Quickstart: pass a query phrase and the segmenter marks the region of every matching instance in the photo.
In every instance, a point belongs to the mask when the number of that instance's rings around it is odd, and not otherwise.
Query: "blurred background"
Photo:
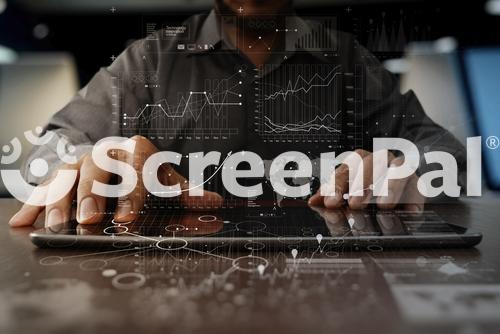
[[[149,15],[168,15],[172,24],[179,23],[192,14],[208,11],[212,5],[211,0],[0,0],[0,111],[1,119],[0,144],[6,154],[11,139],[26,130],[44,124],[48,117],[64,105],[79,88],[86,84],[99,67],[106,66],[128,45],[135,40],[146,36],[144,20]],[[461,92],[461,80],[457,75],[455,53],[465,48],[476,46],[500,45],[500,0],[445,1],[441,0],[295,0],[294,4],[299,15],[331,15],[337,17],[339,29],[353,33],[359,41],[378,56],[390,71],[401,77],[401,91],[413,89],[432,118],[442,124],[454,120],[452,130],[462,142],[470,131],[466,108],[467,104]],[[0,183],[0,195],[6,195]]]
[[[0,45],[16,52],[49,51],[66,51],[74,57],[80,85],[85,84],[99,68],[110,63],[112,55],[117,55],[133,40],[144,37],[143,16],[150,14],[165,14],[171,17],[172,23],[181,22],[192,14],[210,10],[213,0],[0,0]],[[490,0],[449,1],[437,0],[428,1],[402,0],[383,1],[377,0],[294,0],[299,15],[334,15],[338,17],[340,29],[355,33],[361,43],[373,51],[378,52],[372,35],[385,29],[389,40],[392,33],[397,33],[401,22],[405,33],[404,43],[415,41],[432,41],[444,36],[454,36],[461,46],[500,43],[500,17],[491,14],[500,15],[500,1]],[[357,22],[357,31],[353,31],[353,17]],[[384,56],[389,57],[399,57],[398,52]],[[400,49],[394,51],[401,51],[404,46],[398,45]]]
[[[0,0],[0,44],[17,52],[38,51],[64,51],[72,55],[76,62],[79,84],[85,84],[100,66],[109,65],[111,56],[119,54],[131,40],[143,37],[143,15],[163,13],[170,16],[173,23],[182,21],[192,14],[210,10],[213,0]],[[432,41],[444,36],[454,36],[463,45],[493,43],[500,41],[500,17],[491,14],[500,14],[500,1],[490,0],[449,1],[437,0],[426,1],[404,0],[294,0],[299,15],[334,15],[338,17],[340,29],[355,33],[362,44],[369,47],[373,51],[377,51],[370,43],[370,30],[381,32],[383,23],[388,34],[395,33],[401,22],[405,31],[406,43],[425,40]],[[353,31],[352,18],[357,20],[357,31]],[[396,53],[390,57],[398,57]]]

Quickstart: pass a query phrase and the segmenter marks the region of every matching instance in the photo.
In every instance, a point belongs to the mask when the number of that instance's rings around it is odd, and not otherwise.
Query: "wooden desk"
[[[475,333],[486,332],[497,333],[500,325],[500,202],[498,197],[490,196],[477,200],[468,200],[458,209],[444,205],[437,210],[451,211],[456,223],[473,227],[485,234],[482,243],[474,249],[457,249],[356,252],[345,252],[333,249],[311,256],[307,252],[299,254],[295,262],[289,253],[256,252],[256,256],[269,262],[265,272],[236,270],[233,261],[248,261],[248,254],[221,249],[218,256],[188,252],[151,252],[141,249],[131,251],[87,252],[71,249],[38,249],[31,244],[28,235],[32,228],[10,229],[6,222],[19,206],[13,199],[0,199],[0,333],[90,333],[142,333],[146,332],[187,333],[334,333],[339,331],[356,333],[449,332]]]

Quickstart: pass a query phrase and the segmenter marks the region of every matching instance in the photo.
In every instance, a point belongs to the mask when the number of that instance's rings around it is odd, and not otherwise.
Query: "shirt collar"
[[[191,53],[203,53],[211,51],[211,50],[220,49],[225,39],[223,37],[221,31],[220,22],[218,22],[218,17],[213,8],[208,15],[207,15],[202,24],[196,38],[196,46],[194,50],[191,50]]]

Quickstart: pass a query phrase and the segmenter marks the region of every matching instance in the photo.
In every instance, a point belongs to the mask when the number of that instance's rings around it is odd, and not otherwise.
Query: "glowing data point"
[[[316,238],[318,242],[318,244],[320,244],[323,238],[322,234],[318,234],[317,233]]]
[[[296,259],[296,258],[298,254],[298,250],[296,249],[292,249],[291,252],[293,258]]]
[[[114,269],[106,269],[102,271],[102,276],[105,277],[112,277],[116,275],[117,273],[118,272]]]
[[[259,264],[257,267],[257,269],[260,275],[263,275],[265,268],[265,267],[263,264]]]

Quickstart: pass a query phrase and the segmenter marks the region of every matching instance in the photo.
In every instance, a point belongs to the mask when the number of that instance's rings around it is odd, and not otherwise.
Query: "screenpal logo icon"
[[[36,187],[28,183],[23,177],[19,169],[8,169],[2,168],[0,174],[3,182],[7,190],[18,200],[26,204],[36,206],[45,206],[56,202],[65,196],[72,188],[77,178],[78,174],[77,170],[59,170],[50,182]],[[58,136],[53,131],[48,131],[42,135],[43,130],[42,127],[37,127],[34,134],[31,130],[24,132],[25,139],[31,144],[35,146],[47,145],[51,141],[57,141],[57,156],[63,162],[69,164],[75,164],[77,161],[76,157],[71,154],[75,152],[74,146],[70,145],[66,139]],[[10,141],[10,145],[4,145],[2,149],[3,153],[0,162],[1,166],[8,166],[13,164],[20,159],[22,152],[22,148],[21,141],[16,137]],[[49,164],[44,158],[35,158],[29,165],[29,171],[33,176],[41,178],[48,176],[49,170]]]

